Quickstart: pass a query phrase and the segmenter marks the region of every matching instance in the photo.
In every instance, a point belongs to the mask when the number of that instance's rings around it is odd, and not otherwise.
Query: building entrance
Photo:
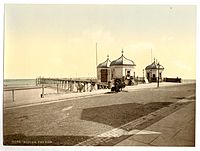
[[[102,69],[101,72],[101,82],[107,82],[108,70],[106,69]]]

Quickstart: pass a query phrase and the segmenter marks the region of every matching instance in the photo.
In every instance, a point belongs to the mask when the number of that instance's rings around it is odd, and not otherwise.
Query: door
[[[150,73],[147,73],[147,78],[149,81],[150,77]]]
[[[107,69],[102,69],[101,72],[101,82],[107,82],[107,77],[108,73]]]

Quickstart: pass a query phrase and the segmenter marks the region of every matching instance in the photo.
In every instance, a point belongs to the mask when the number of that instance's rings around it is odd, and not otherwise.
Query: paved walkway
[[[80,98],[87,97],[97,96],[105,93],[111,90],[106,89],[102,89],[100,90],[95,90],[91,92],[86,92],[78,93],[74,92],[70,93],[63,94],[65,93],[55,94],[57,93],[48,95],[48,93],[46,94],[44,98],[30,99],[31,100],[27,100],[29,99],[23,100],[12,102],[11,99],[8,103],[8,101],[4,102],[4,108],[8,109],[9,108],[16,108],[28,106],[32,106],[36,105],[47,104],[58,102],[74,99]]]
[[[182,99],[166,107],[162,108],[142,117],[132,121],[128,123],[117,128],[115,128],[102,134],[96,136],[76,145],[81,146],[114,146],[112,145],[121,146],[195,146],[195,96],[189,96],[185,99]]]
[[[193,99],[193,102],[192,102],[180,109],[166,117],[148,127],[143,130],[139,131],[135,134],[122,141],[117,144],[117,146],[195,146],[195,103]]]

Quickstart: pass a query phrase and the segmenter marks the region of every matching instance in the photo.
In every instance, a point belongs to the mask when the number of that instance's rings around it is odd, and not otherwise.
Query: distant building
[[[164,67],[155,61],[155,60],[154,58],[154,62],[146,67],[145,69],[146,73],[146,77],[149,83],[150,82],[156,82],[158,79],[158,75],[159,77],[159,81],[162,81],[162,73],[164,69]]]
[[[97,78],[99,82],[108,82],[114,79],[118,79],[116,78],[122,79],[120,78],[127,79],[132,79],[136,76],[135,75],[134,69],[136,65],[132,60],[128,59],[123,55],[123,50],[122,52],[122,56],[117,59],[111,62],[109,59],[109,57],[107,57],[107,60],[102,63],[100,63],[97,67]]]

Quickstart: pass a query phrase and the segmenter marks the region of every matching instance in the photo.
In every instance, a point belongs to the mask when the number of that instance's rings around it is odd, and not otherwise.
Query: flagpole
[[[96,43],[96,68],[98,64],[97,51],[97,41]]]
[[[97,50],[97,41],[96,43],[96,76],[98,79],[98,75],[97,74],[98,74],[98,70],[97,69],[98,63]]]

